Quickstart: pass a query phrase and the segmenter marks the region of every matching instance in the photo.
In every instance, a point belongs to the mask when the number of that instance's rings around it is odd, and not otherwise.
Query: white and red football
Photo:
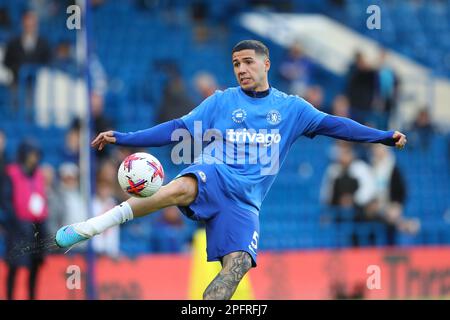
[[[156,193],[163,184],[164,176],[164,171],[162,166],[158,159],[150,154],[141,152],[130,155],[124,159],[119,168],[118,173],[118,180],[121,187],[125,192],[131,196],[138,197],[149,197]]]

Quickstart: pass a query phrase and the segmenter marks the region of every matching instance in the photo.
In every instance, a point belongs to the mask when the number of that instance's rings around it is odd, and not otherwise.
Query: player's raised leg
[[[233,295],[237,287],[244,276],[248,272],[252,266],[252,259],[249,253],[242,251],[236,251],[238,252],[233,252],[223,257],[222,264],[222,269],[219,273],[209,285],[203,295],[203,300],[229,300]]]
[[[109,228],[126,222],[135,218],[144,216],[169,206],[187,206],[195,200],[198,190],[197,180],[189,176],[184,176],[178,178],[163,186],[153,195],[147,198],[131,198],[101,215],[82,222],[63,227],[59,229],[55,237],[56,244],[60,247],[69,247],[103,232]]]

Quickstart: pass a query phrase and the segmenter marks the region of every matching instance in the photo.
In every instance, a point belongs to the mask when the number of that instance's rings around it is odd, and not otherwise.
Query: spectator
[[[349,101],[347,97],[344,95],[337,95],[334,99],[332,103],[332,109],[331,111],[332,115],[337,116],[351,118],[350,107]]]
[[[191,13],[191,17],[193,24],[193,30],[194,38],[199,45],[209,40],[210,36],[211,36],[210,32],[210,28],[208,28],[207,23],[207,19],[209,12],[209,5],[207,1],[201,0],[196,0],[190,5]]]
[[[99,174],[97,179],[96,192],[93,201],[93,212],[94,216],[100,215],[104,212],[113,208],[117,203],[114,197],[114,188],[109,179],[104,179],[104,175],[106,171],[104,171],[103,174]],[[120,253],[120,230],[118,226],[116,226],[99,235],[93,239],[93,248],[96,253],[114,258],[118,258]]]
[[[117,175],[118,165],[116,165],[114,161],[110,159],[103,161],[99,166],[99,170],[97,172],[97,178],[96,176],[97,181],[105,182],[111,185],[115,185],[118,184],[117,179]]]
[[[155,222],[153,227],[153,231],[151,237],[151,243],[154,252],[187,252],[191,238],[188,227],[176,207],[168,207],[163,210],[161,214]]]
[[[72,55],[72,50],[70,42],[65,40],[61,40],[57,45],[55,51],[54,57],[52,63],[52,67],[67,73],[73,75],[77,74],[77,65]]]
[[[429,146],[435,132],[435,127],[432,122],[429,113],[428,108],[422,108],[418,113],[412,125],[411,132],[409,136],[410,140],[412,146],[418,146],[424,150],[428,149]]]
[[[288,82],[289,90],[290,92],[303,96],[305,93],[307,88],[311,83],[312,74],[313,70],[313,64],[311,60],[304,55],[301,45],[298,43],[294,43],[289,50],[288,55],[282,63],[281,63],[279,71],[282,78]]]
[[[378,129],[385,130],[387,129],[390,117],[393,111],[396,109],[399,92],[399,80],[396,74],[393,69],[386,61],[387,54],[385,50],[382,50],[380,56],[379,60],[378,73],[378,101],[377,109],[378,113],[377,117],[378,121],[375,125]]]
[[[337,160],[327,168],[323,181],[321,189],[321,196],[322,202],[329,206],[328,212],[332,213],[332,219],[337,223],[337,228],[340,229],[340,223],[344,222],[352,224],[352,230],[346,234],[348,236],[347,241],[354,246],[359,246],[361,240],[357,233],[358,225],[355,223],[366,221],[365,210],[367,205],[371,203],[376,195],[376,188],[375,181],[370,166],[363,161],[355,157],[351,144],[344,142],[337,143]]]
[[[304,95],[304,99],[310,103],[316,108],[325,112],[328,112],[328,108],[324,105],[324,96],[322,87],[318,85],[314,85],[307,88],[305,93]]]
[[[28,287],[29,300],[33,300],[36,295],[35,289],[39,270],[44,260],[45,251],[41,244],[46,237],[45,222],[48,215],[48,206],[44,179],[41,171],[38,166],[41,158],[41,151],[34,142],[29,141],[25,141],[20,144],[17,154],[17,163],[10,164],[7,168],[7,172],[12,182],[12,192],[11,199],[7,201],[12,203],[12,213],[8,218],[6,240],[6,263],[8,267],[7,284],[7,298],[12,300],[14,291],[14,284],[18,268],[24,266],[29,270]],[[32,248],[32,251],[23,253],[19,251],[25,247]]]
[[[368,65],[363,54],[357,51],[354,61],[350,67],[347,78],[347,90],[346,95],[348,96],[354,117],[355,120],[364,124],[368,124],[372,119],[374,108],[376,90],[377,76],[377,72]]]
[[[94,91],[91,95],[91,103],[93,123],[94,131],[95,135],[101,132],[105,131],[112,130],[113,126],[112,121],[108,116],[104,114],[104,97]]]
[[[89,62],[89,71],[91,78],[92,87],[92,91],[99,95],[103,96],[107,93],[108,87],[108,81],[106,72],[97,54],[92,52],[88,60]]]
[[[371,146],[371,163],[376,181],[377,189],[377,199],[381,210],[385,211],[390,203],[397,203],[403,206],[406,198],[406,186],[402,175],[399,168],[396,163],[394,154],[383,145],[374,145]]]
[[[373,176],[369,165],[363,161],[355,157],[351,144],[344,142],[337,143],[337,160],[328,167],[326,171],[321,190],[321,197],[324,203],[329,205],[347,208],[358,207],[362,208],[374,198],[376,190],[375,185],[375,180]]]
[[[171,71],[167,84],[163,91],[163,99],[159,108],[159,112],[158,121],[160,123],[179,118],[184,115],[190,112],[194,106],[194,104],[190,98],[187,92],[185,84],[183,79],[177,70]]]
[[[194,78],[194,84],[197,92],[199,96],[199,100],[200,102],[212,95],[218,88],[217,82],[215,77],[211,74],[207,72],[198,72]]]
[[[66,162],[60,165],[59,170],[60,184],[59,188],[60,196],[60,202],[62,203],[63,207],[62,225],[71,224],[83,219],[87,219],[86,207],[83,205],[84,201],[80,190],[79,169],[76,164],[70,162]]]
[[[4,65],[13,73],[13,80],[12,87],[14,99],[12,104],[16,109],[18,105],[16,90],[19,78],[19,72],[22,66],[29,64],[40,65],[49,63],[51,58],[51,51],[46,39],[40,36],[38,32],[38,18],[35,12],[31,11],[26,11],[22,17],[22,34],[19,36],[12,39],[7,43],[5,52]],[[30,89],[27,93],[28,106],[32,105],[28,100],[31,95]],[[31,79],[27,78],[27,86],[29,86]]]
[[[65,140],[65,144],[62,151],[64,162],[68,162],[77,163],[79,162],[80,152],[80,141],[81,129],[79,120],[75,120],[66,134]]]
[[[419,226],[417,220],[406,219],[402,217],[402,212],[406,197],[406,186],[400,170],[395,162],[395,158],[391,151],[382,145],[372,145],[371,149],[372,159],[371,158],[372,169],[376,182],[377,189],[375,198],[366,209],[368,215],[374,220],[379,220],[387,226],[387,239],[388,245],[396,245],[397,231],[403,231],[414,234],[418,231]]]
[[[12,25],[10,16],[7,8],[3,7],[0,7],[0,28],[5,29],[10,29],[11,25]]]
[[[47,198],[48,206],[48,210],[47,229],[50,234],[55,234],[60,227],[63,223],[63,217],[66,212],[63,199],[61,195],[60,189],[57,183],[55,170],[52,165],[46,164],[41,166],[41,170],[44,177],[45,183],[45,187]]]
[[[38,32],[38,16],[32,11],[26,11],[22,17],[22,34],[19,36],[14,38],[7,43],[4,61],[5,66],[9,68],[13,73],[14,78],[13,83],[17,84],[20,67],[25,64],[46,64],[50,61],[51,53],[47,40],[40,36]]]
[[[104,97],[96,92],[95,91],[91,93],[90,101],[91,99],[92,120],[93,124],[94,138],[98,133],[110,130],[114,128],[112,121],[104,112]],[[99,162],[110,156],[110,149],[106,150],[102,150],[100,153],[97,149],[95,152],[96,158]]]

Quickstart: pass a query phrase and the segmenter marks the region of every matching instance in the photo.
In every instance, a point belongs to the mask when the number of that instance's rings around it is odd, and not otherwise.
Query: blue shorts
[[[188,207],[178,207],[188,218],[198,221],[204,221],[206,225],[207,247],[207,261],[221,261],[224,256],[232,252],[241,251],[248,252],[252,258],[252,266],[256,267],[259,232],[259,218],[257,214],[246,209],[239,207],[235,200],[231,200],[227,195],[229,191],[221,179],[220,172],[214,164],[194,164],[180,172],[177,178],[183,176],[192,176],[196,178],[198,183],[198,193],[196,198]]]

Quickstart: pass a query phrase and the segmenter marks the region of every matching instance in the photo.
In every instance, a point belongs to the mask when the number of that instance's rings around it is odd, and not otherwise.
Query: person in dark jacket
[[[17,153],[17,163],[13,163],[6,166],[6,175],[8,179],[3,180],[2,202],[6,207],[6,254],[5,261],[8,267],[7,280],[7,299],[10,300],[14,298],[15,280],[19,267],[25,267],[29,270],[28,289],[28,296],[31,301],[36,298],[36,285],[39,270],[44,260],[45,253],[42,244],[46,234],[44,222],[48,214],[45,192],[45,184],[43,176],[38,167],[41,156],[41,151],[33,141],[25,141],[20,144]]]
[[[26,64],[46,64],[50,62],[51,56],[51,50],[47,40],[38,34],[38,19],[36,15],[33,11],[26,11],[22,17],[22,34],[13,38],[7,43],[4,61],[4,65],[12,71],[13,75],[13,83],[17,84],[20,67]]]
[[[366,124],[371,121],[372,114],[374,110],[374,106],[377,86],[377,71],[369,66],[365,59],[364,55],[360,52],[355,54],[355,60],[350,67],[348,72],[346,94],[348,96],[352,112],[352,117],[357,121]]]
[[[177,67],[172,67],[168,72],[168,76],[169,80],[166,85],[163,91],[163,99],[159,107],[159,112],[157,118],[158,122],[162,123],[180,117],[185,114],[189,113],[193,108],[194,104],[189,95],[187,90],[186,85]]]
[[[9,41],[6,46],[3,64],[12,72],[13,78],[11,86],[12,96],[11,104],[16,110],[19,105],[17,88],[19,83],[19,76],[21,68],[25,65],[44,65],[49,63],[51,59],[51,49],[46,39],[39,35],[38,30],[38,19],[36,14],[32,11],[26,11],[22,17],[22,33]],[[33,77],[32,73],[26,75],[25,83],[27,91],[25,96],[26,100],[26,104],[29,117],[31,114],[30,108],[31,106],[32,93],[31,86]]]

